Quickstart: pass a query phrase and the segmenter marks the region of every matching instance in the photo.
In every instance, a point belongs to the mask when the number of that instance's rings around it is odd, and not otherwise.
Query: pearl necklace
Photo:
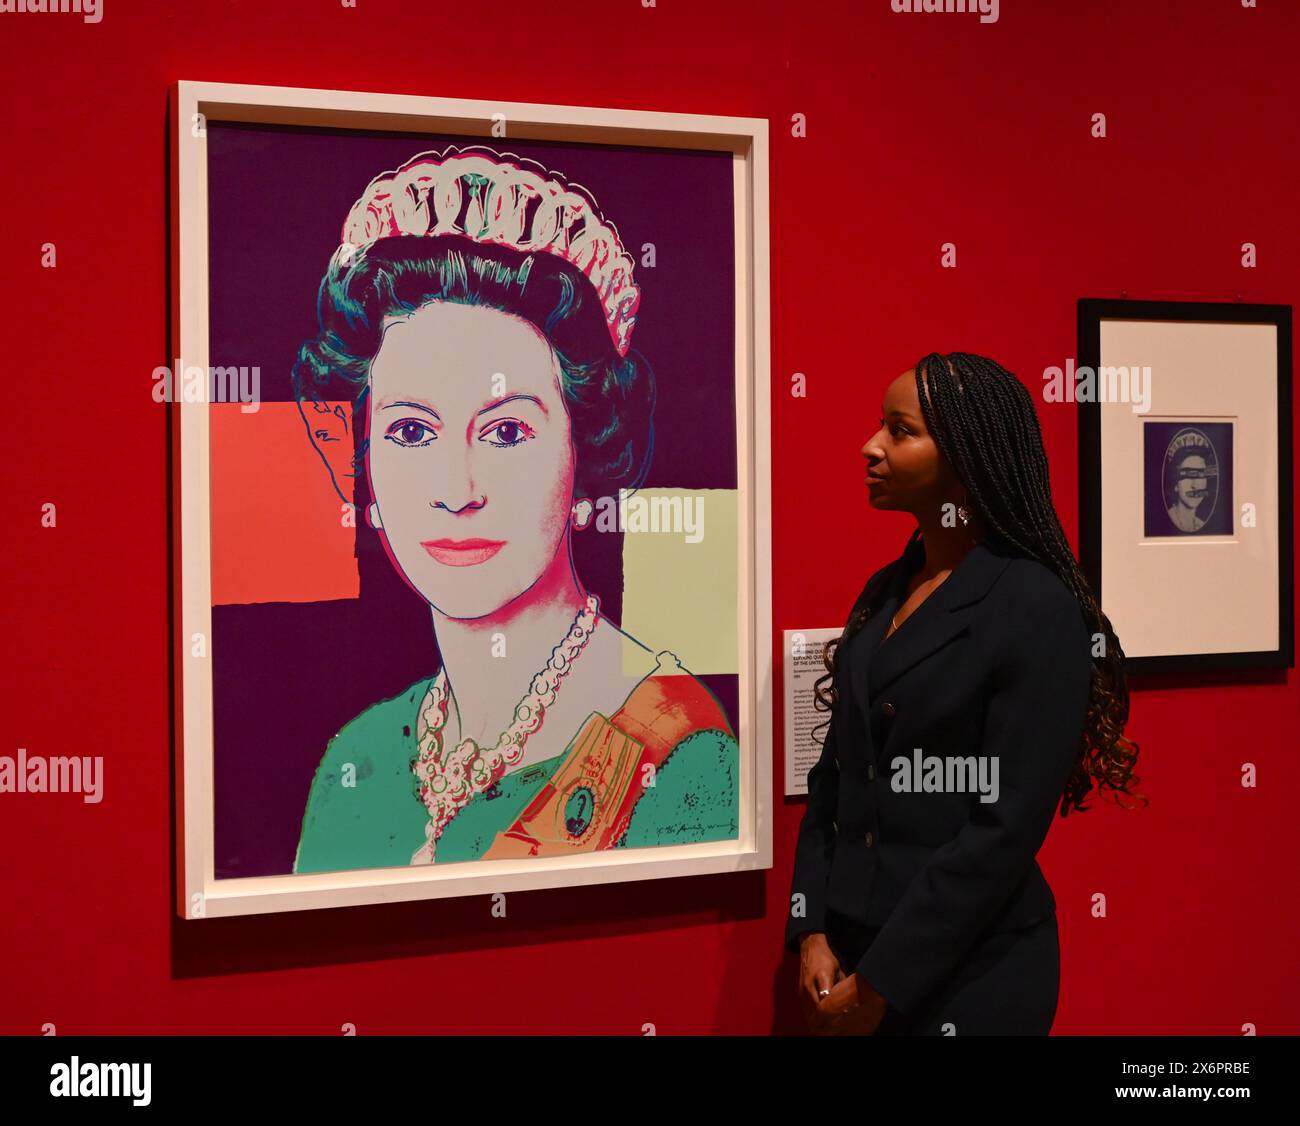
[[[542,725],[546,708],[554,702],[560,682],[585,647],[597,622],[598,597],[590,593],[565,638],[554,648],[545,668],[533,678],[530,690],[515,707],[514,720],[492,747],[484,748],[471,738],[463,738],[450,753],[444,753],[443,732],[448,712],[449,698],[445,668],[440,669],[429,689],[419,715],[418,752],[411,765],[417,780],[416,792],[430,815],[425,827],[426,842],[412,857],[411,864],[433,863],[435,843],[447,825],[474,796],[494,786],[508,770],[522,759],[527,738]]]

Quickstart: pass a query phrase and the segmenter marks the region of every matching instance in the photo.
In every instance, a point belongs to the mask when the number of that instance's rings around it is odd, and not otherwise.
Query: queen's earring
[[[369,526],[373,529],[379,530],[383,527],[377,503],[372,502],[366,509],[366,515]]]
[[[582,498],[575,503],[571,508],[574,526],[578,530],[583,530],[590,523],[594,509],[594,505],[590,499]]]
[[[965,501],[956,508],[957,515],[963,526],[969,526],[971,513]]]

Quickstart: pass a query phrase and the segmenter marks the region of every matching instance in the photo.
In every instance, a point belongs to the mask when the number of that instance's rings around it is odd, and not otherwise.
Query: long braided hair
[[[1121,644],[1070,549],[1052,501],[1048,465],[1033,401],[1027,389],[1013,374],[986,357],[959,352],[946,355],[931,352],[915,365],[916,388],[927,429],[967,490],[970,503],[990,536],[1051,568],[1075,596],[1092,637],[1104,636],[1104,656],[1093,658],[1091,691],[1077,759],[1061,798],[1060,815],[1087,809],[1083,801],[1093,789],[1110,791],[1118,805],[1134,808],[1123,800],[1130,796],[1145,806],[1146,796],[1133,793],[1138,746],[1123,735],[1130,708]],[[874,576],[860,595],[842,635],[826,644],[823,656],[827,672],[815,682],[818,708],[828,711],[838,704],[836,681],[841,647],[860,630],[882,601],[895,569],[888,566]],[[918,527],[897,564],[907,566],[919,545]]]

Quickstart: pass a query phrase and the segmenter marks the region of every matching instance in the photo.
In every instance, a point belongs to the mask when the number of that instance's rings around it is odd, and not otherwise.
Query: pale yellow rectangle
[[[737,618],[738,546],[738,507],[736,490],[641,489],[621,499],[620,519],[624,532],[623,564],[624,586],[622,630],[656,653],[666,649],[676,655],[685,670],[697,675],[738,672]],[[644,652],[631,640],[624,644],[624,671],[630,675],[644,665]]]

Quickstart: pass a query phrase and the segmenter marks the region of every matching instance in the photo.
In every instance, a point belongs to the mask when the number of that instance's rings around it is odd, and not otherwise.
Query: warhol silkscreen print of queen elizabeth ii
[[[292,493],[307,511],[332,517],[300,532],[323,551],[288,549],[297,566],[278,571],[279,597],[234,599],[225,629],[251,653],[261,632],[280,653],[279,700],[292,699],[304,719],[263,730],[259,755],[272,758],[282,735],[290,739],[297,785],[277,788],[278,844],[260,848],[248,814],[220,817],[237,775],[217,711],[218,864],[233,874],[324,871],[535,857],[735,839],[740,825],[737,716],[734,396],[729,358],[731,276],[702,280],[700,222],[730,230],[729,187],[720,179],[724,213],[690,217],[688,204],[710,195],[708,163],[627,165],[625,153],[580,152],[584,180],[556,169],[581,150],[535,143],[536,157],[479,144],[446,143],[411,154],[350,181],[335,164],[330,197],[336,203],[330,247],[316,236],[313,323],[299,338],[275,425],[230,417],[213,431],[214,459],[236,456],[292,469]],[[628,212],[623,235],[596,198],[601,182]],[[213,670],[232,700],[243,673],[233,663]],[[228,733],[258,729],[230,705]],[[349,137],[294,138],[325,147]],[[359,146],[347,167],[356,170],[371,146]],[[660,312],[674,322],[649,331]]]

